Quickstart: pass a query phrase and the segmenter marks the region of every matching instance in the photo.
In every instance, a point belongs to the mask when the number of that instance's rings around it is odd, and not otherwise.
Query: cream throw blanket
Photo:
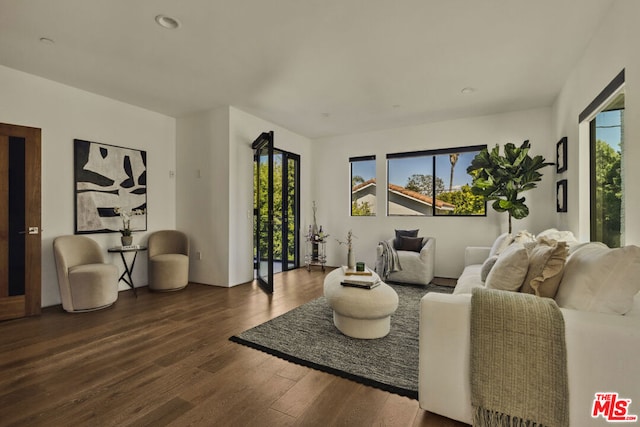
[[[376,272],[381,276],[382,280],[386,280],[390,273],[402,270],[397,252],[395,250],[390,242],[385,240],[378,243],[382,246],[382,251],[381,262],[379,266],[381,270]]]
[[[554,300],[521,293],[477,288],[473,290],[471,308],[471,398],[474,411],[474,426],[533,426],[564,427],[569,425],[568,392],[564,322],[562,315]]]

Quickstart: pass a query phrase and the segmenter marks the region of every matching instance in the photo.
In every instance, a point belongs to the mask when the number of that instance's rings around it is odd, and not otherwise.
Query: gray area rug
[[[230,338],[232,341],[252,347],[289,361],[333,374],[404,396],[417,399],[418,391],[418,353],[419,303],[422,296],[429,292],[451,293],[454,288],[430,284],[428,287],[390,284],[399,295],[399,308],[392,317],[390,334],[383,338],[370,340],[361,340],[348,337],[339,332],[333,323],[332,311],[323,296],[271,320]]]

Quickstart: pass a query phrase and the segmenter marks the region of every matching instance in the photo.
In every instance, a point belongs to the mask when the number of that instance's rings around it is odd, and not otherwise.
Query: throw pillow
[[[513,242],[513,236],[509,233],[503,233],[495,240],[490,250],[489,257],[496,255],[498,255],[505,249]]]
[[[522,243],[515,243],[508,246],[498,257],[495,264],[488,274],[485,282],[486,288],[513,291],[518,291],[521,287],[527,273],[529,261],[527,251]]]
[[[395,229],[394,249],[398,250],[399,248],[400,241],[400,237],[417,237],[418,235],[419,230],[418,229],[412,230],[399,230]]]
[[[550,228],[543,231],[536,236],[538,238],[545,238],[557,241],[561,241],[566,242],[568,248],[570,253],[573,251],[580,242],[575,238],[574,234],[570,231],[560,231],[554,228]]]
[[[490,271],[493,267],[498,259],[498,255],[494,255],[486,259],[484,263],[482,265],[480,272],[481,282],[485,282],[488,275]]]
[[[397,250],[420,252],[422,248],[423,244],[423,239],[420,237],[413,237],[399,236],[399,242]]]
[[[556,301],[560,307],[595,312],[625,314],[632,308],[634,297],[640,290],[640,247],[630,246],[612,249],[599,242],[593,242],[581,246],[572,253],[567,260],[562,280],[556,296]]]
[[[526,230],[523,230],[513,235],[513,242],[518,243],[536,242],[535,241],[535,236],[531,233]]]
[[[538,238],[536,243],[530,246],[526,245],[528,251],[529,261],[529,268],[520,292],[534,294],[541,297],[555,298],[562,275],[568,251],[566,242],[559,242],[550,239],[544,238]]]

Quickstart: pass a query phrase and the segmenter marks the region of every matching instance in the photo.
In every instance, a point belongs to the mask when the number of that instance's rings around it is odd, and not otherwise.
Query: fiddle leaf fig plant
[[[512,218],[519,219],[527,217],[530,209],[525,205],[525,197],[521,197],[521,193],[537,187],[536,183],[542,180],[542,174],[539,170],[554,163],[545,162],[545,157],[538,155],[534,157],[529,156],[530,145],[529,140],[526,140],[518,147],[511,143],[504,144],[504,154],[500,154],[500,148],[498,144],[490,151],[486,148],[480,151],[472,161],[467,171],[473,178],[471,190],[474,195],[484,196],[486,200],[493,200],[492,208],[498,212],[507,212],[509,220],[509,233],[512,233]]]

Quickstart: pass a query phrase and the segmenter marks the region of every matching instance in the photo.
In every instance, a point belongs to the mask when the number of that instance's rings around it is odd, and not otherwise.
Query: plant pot
[[[129,236],[121,236],[121,240],[122,246],[128,246],[132,245],[132,242],[133,238],[130,234]]]

